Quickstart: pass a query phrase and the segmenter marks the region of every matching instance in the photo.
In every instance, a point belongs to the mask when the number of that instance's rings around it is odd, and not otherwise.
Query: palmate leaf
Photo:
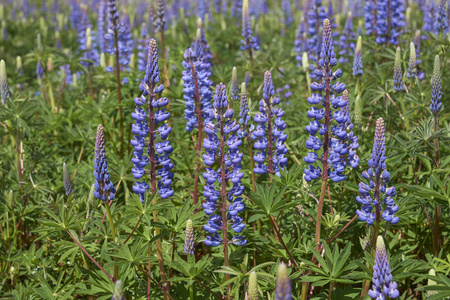
[[[269,185],[269,184],[262,185],[256,184],[257,191],[256,193],[249,189],[246,190],[250,199],[251,199],[258,208],[254,213],[259,215],[276,216],[280,212],[288,209],[295,206],[297,204],[288,197],[285,197],[285,193],[287,186],[283,186],[278,191],[276,184]]]

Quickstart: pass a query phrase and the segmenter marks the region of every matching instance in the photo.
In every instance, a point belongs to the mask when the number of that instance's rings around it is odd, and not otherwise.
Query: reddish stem
[[[66,231],[72,239],[78,246],[100,269],[113,283],[115,283],[115,279],[96,261],[81,245],[70,232],[70,231],[66,229]]]

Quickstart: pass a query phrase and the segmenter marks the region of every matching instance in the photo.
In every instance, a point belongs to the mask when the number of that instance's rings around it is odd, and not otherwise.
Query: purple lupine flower
[[[186,230],[185,237],[184,252],[188,255],[193,255],[194,253],[194,229],[193,224],[191,219],[188,219],[186,223]]]
[[[417,77],[417,60],[415,48],[413,41],[410,44],[410,55],[408,67],[407,72],[407,76],[408,78],[412,78]]]
[[[382,44],[386,43],[386,38],[388,34],[388,8],[389,8],[388,4],[388,0],[377,0],[376,9],[377,7],[376,21],[375,25],[376,35],[377,33],[376,41],[378,44]]]
[[[239,100],[240,98],[239,86],[238,79],[237,71],[236,67],[233,67],[232,71],[231,88],[231,99],[235,101]]]
[[[252,49],[256,51],[259,50],[260,47],[257,41],[256,37],[253,36],[253,32],[252,32],[250,19],[249,12],[248,0],[244,0],[243,2],[242,13],[242,35],[244,39],[242,40],[241,41],[241,50],[243,51],[247,51],[251,52]]]
[[[384,241],[382,236],[378,236],[376,246],[375,263],[373,269],[372,289],[368,291],[369,296],[375,299],[391,299],[399,297],[399,292],[397,289],[397,283],[392,280],[391,270],[389,264]]]
[[[43,78],[45,74],[44,69],[40,60],[38,60],[37,63],[36,72],[37,78],[38,80]]]
[[[242,0],[232,0],[232,2],[231,13],[232,17],[240,17],[242,13]]]
[[[290,0],[282,0],[281,4],[281,8],[283,15],[283,21],[285,26],[288,27],[294,22],[293,14],[292,12]]]
[[[339,49],[340,47],[339,55],[349,55],[350,53],[355,51],[355,43],[351,41],[355,39],[355,34],[353,28],[353,21],[351,12],[349,12],[347,16],[347,20],[346,21],[345,26],[339,40]],[[345,63],[349,60],[348,59],[347,57],[340,57],[339,59],[339,63]]]
[[[1,104],[5,104],[6,100],[10,97],[10,93],[7,75],[6,70],[6,68],[4,60],[1,60],[0,63],[0,96]]]
[[[436,55],[435,58],[434,62],[434,66],[432,80],[431,100],[430,109],[431,111],[435,117],[435,119],[437,115],[442,108],[441,96],[441,82],[440,59],[438,55]]]
[[[119,66],[115,66],[118,68],[126,68],[129,63],[133,48],[133,44],[132,35],[126,23],[122,24],[119,20],[119,16],[117,11],[116,0],[108,0],[108,14],[107,31],[105,35],[106,51],[111,55],[119,55]],[[112,66],[108,66],[107,70],[112,70]],[[117,50],[115,41],[117,38]]]
[[[302,56],[304,52],[308,52],[307,34],[305,26],[305,22],[301,19],[295,41],[295,51],[297,54],[296,56],[297,66],[302,66]]]
[[[402,28],[406,26],[405,19],[405,12],[406,10],[404,0],[390,0],[390,9],[391,15],[389,16],[390,34],[389,42],[394,45],[398,45],[398,39],[402,32]]]
[[[106,5],[104,0],[101,0],[98,7],[97,29],[97,39],[99,47],[100,53],[104,53],[106,52],[105,41],[105,21]]]
[[[387,223],[397,224],[399,220],[395,215],[399,208],[395,203],[393,198],[396,194],[395,187],[386,188],[386,184],[390,181],[390,173],[386,170],[385,137],[385,131],[383,118],[379,118],[376,123],[375,135],[372,153],[368,162],[369,170],[362,172],[362,177],[369,181],[369,185],[364,182],[360,182],[359,187],[360,196],[356,198],[357,202],[362,205],[360,209],[356,212],[362,222],[367,222],[369,226],[375,222],[380,222],[382,216]],[[381,203],[386,207],[382,211]],[[373,199],[371,194],[373,191]]]
[[[281,108],[276,107],[280,102],[280,98],[275,96],[275,91],[270,71],[266,71],[264,74],[263,98],[259,102],[259,109],[260,113],[255,115],[254,120],[258,124],[252,134],[252,139],[255,140],[254,147],[256,151],[254,158],[256,164],[254,170],[255,174],[263,174],[268,172],[280,176],[280,171],[285,169],[287,165],[287,159],[285,156],[288,150],[284,143],[287,139],[287,135],[284,131],[286,127],[285,123],[282,119],[285,113]],[[263,163],[268,158],[268,167]]]
[[[435,34],[438,35],[442,32],[443,34],[447,35],[449,30],[448,16],[447,11],[447,0],[440,0],[438,8],[435,14],[434,29]]]
[[[116,280],[114,288],[113,293],[111,300],[125,300],[125,298],[123,290],[123,282],[120,280]]]
[[[206,14],[210,18],[211,13],[210,11],[209,0],[199,0],[197,5],[198,17],[202,19],[203,22]]]
[[[211,69],[213,64],[212,63],[213,56],[208,43],[206,37],[201,18],[197,18],[197,24],[198,28],[196,37],[191,44],[191,48],[195,51],[198,58],[200,60],[204,63],[207,70],[207,74],[205,74],[209,80],[212,74]],[[200,31],[200,38],[198,38],[198,31]],[[212,80],[209,86],[212,86]],[[212,95],[211,98],[212,100]]]
[[[400,47],[397,47],[395,59],[394,72],[394,90],[396,91],[400,91],[404,90],[404,86],[402,80],[403,74],[401,64],[401,53]]]
[[[436,9],[435,5],[435,1],[429,1],[429,3],[428,4],[424,6],[424,10],[423,25],[422,30],[425,32],[434,32],[434,13]],[[426,35],[422,38],[426,39]]]
[[[417,72],[417,76],[419,80],[423,80],[425,75],[424,72],[421,71],[421,66],[420,68],[421,61],[420,57],[421,31],[419,30],[417,30],[415,34],[414,40],[414,44],[416,52],[416,58]]]
[[[320,25],[327,17],[324,6],[322,6],[322,0],[315,0],[307,14],[308,42],[308,48],[309,52],[308,55],[309,59],[313,62],[317,62],[319,58],[321,49],[321,43],[319,35],[319,29]],[[310,78],[317,79],[314,72],[310,72]],[[310,70],[314,70],[316,66],[312,63],[310,65]]]
[[[137,47],[136,47],[138,51],[138,68],[139,72],[144,72],[146,68],[146,62],[148,39],[148,33],[147,28],[145,23],[142,23],[141,26],[140,39],[138,40]]]
[[[374,2],[374,0],[367,0],[365,1],[364,10],[364,17],[365,25],[366,35],[371,35],[376,30],[374,25],[375,25],[374,19],[375,21],[376,9],[375,11],[376,6]]]
[[[93,63],[85,61],[81,63],[87,68],[93,64],[97,66],[99,65],[100,55],[96,49],[96,45],[95,34],[92,30],[92,25],[89,20],[87,13],[87,8],[83,7],[78,24],[78,41],[80,45],[79,48],[81,51],[85,51],[84,58],[93,61]]]
[[[104,202],[108,200],[114,200],[116,191],[113,184],[110,180],[110,176],[108,168],[105,150],[104,130],[102,125],[100,124],[97,128],[96,140],[95,145],[94,172],[93,172],[95,179],[95,189],[94,196],[98,199]]]
[[[162,31],[166,30],[166,22],[165,15],[166,7],[165,0],[157,0],[157,4],[156,13],[153,17],[153,22],[154,26],[158,32],[162,32]],[[154,9],[153,4],[149,6]]]
[[[289,277],[287,273],[287,268],[286,264],[282,263],[280,263],[278,267],[277,278],[277,283],[276,287],[275,292],[276,295],[275,300],[292,300],[291,287],[291,285]]]
[[[147,173],[150,178],[150,185],[143,180],[142,182],[136,181],[133,187],[133,191],[139,196],[142,203],[145,199],[145,193],[149,188],[151,193],[156,192],[157,187],[161,198],[166,199],[172,196],[174,192],[171,186],[173,175],[171,171],[173,165],[169,156],[173,149],[167,138],[172,129],[167,122],[170,114],[165,107],[169,104],[169,99],[165,97],[159,97],[164,90],[164,86],[160,82],[160,77],[156,42],[153,38],[149,43],[148,57],[145,76],[139,87],[143,94],[139,97],[135,98],[136,107],[135,111],[131,115],[135,122],[132,126],[132,130],[134,137],[130,144],[134,147],[134,156],[131,160],[134,165],[132,169],[133,176],[137,181]],[[147,155],[143,152],[148,142]],[[148,171],[144,169],[149,164],[151,169]],[[155,141],[159,136],[160,142]],[[157,166],[161,167],[156,171]]]
[[[184,98],[186,103],[185,116],[184,118],[187,120],[186,130],[190,132],[195,128],[202,129],[204,123],[210,122],[209,111],[212,107],[211,102],[213,95],[210,89],[212,82],[210,79],[211,73],[210,69],[212,64],[209,61],[209,53],[205,51],[206,40],[202,39],[201,30],[200,27],[197,31],[197,35],[190,48],[186,49],[184,56],[185,59],[182,63],[183,69],[183,84]],[[200,109],[201,115],[199,119],[198,109]]]
[[[360,35],[358,38],[354,56],[353,69],[353,76],[363,75],[363,71],[362,52],[362,40]]]
[[[240,110],[239,115],[240,117],[239,122],[241,126],[238,132],[239,136],[242,138],[246,137],[250,135],[254,128],[253,124],[248,124],[251,120],[251,116],[249,114],[248,100],[247,96],[246,85],[244,81],[241,85],[240,106]]]
[[[359,159],[355,151],[359,146],[357,137],[350,130],[354,127],[351,123],[348,107],[348,95],[345,84],[338,82],[334,84],[331,83],[342,76],[342,72],[339,68],[333,72],[333,67],[337,65],[332,39],[330,23],[327,18],[323,24],[323,34],[322,49],[319,64],[320,68],[314,71],[316,78],[322,78],[322,82],[313,82],[310,87],[314,93],[307,100],[312,105],[319,105],[320,108],[313,107],[306,113],[312,120],[306,128],[310,135],[306,143],[306,147],[313,151],[324,149],[325,156],[321,160],[315,152],[308,152],[304,159],[309,166],[304,172],[306,181],[311,181],[321,176],[323,171],[325,180],[328,176],[335,182],[343,181],[347,178],[344,172],[347,164],[354,168],[358,167]],[[321,161],[324,169],[313,166],[317,161]],[[325,137],[323,142],[316,136],[317,132]],[[329,87],[324,97],[320,93],[325,90],[325,87]],[[335,121],[337,124],[331,127],[331,121]],[[333,114],[331,111],[331,106],[336,110]],[[319,121],[324,119],[324,125]],[[344,92],[342,97],[337,95]]]
[[[68,168],[66,164],[64,162],[63,165],[63,181],[65,190],[67,195],[71,194],[73,191],[73,185],[70,176]]]
[[[202,205],[206,214],[210,216],[208,222],[202,227],[210,234],[203,243],[208,246],[219,246],[224,239],[224,246],[227,246],[227,230],[228,222],[232,222],[231,229],[237,234],[232,238],[230,242],[236,245],[244,246],[247,242],[242,235],[238,235],[245,227],[243,220],[238,214],[244,210],[245,205],[241,196],[244,190],[241,180],[244,175],[241,171],[241,167],[242,153],[239,152],[239,148],[242,143],[237,133],[240,127],[238,123],[232,120],[234,112],[229,106],[226,93],[226,86],[220,83],[216,88],[213,107],[210,111],[211,120],[205,124],[204,129],[207,136],[203,142],[203,146],[206,151],[203,155],[203,159],[206,166],[203,176],[206,182],[204,188],[204,194],[206,202]],[[220,166],[216,172],[212,167],[217,157],[219,157]],[[226,219],[215,213],[219,198],[222,201],[219,211]],[[226,212],[226,206],[227,199],[231,204]],[[230,190],[226,189],[230,181],[232,187]],[[215,183],[218,182],[220,189],[216,190]],[[223,231],[223,240],[220,236],[219,231]],[[219,133],[220,137],[216,134]]]

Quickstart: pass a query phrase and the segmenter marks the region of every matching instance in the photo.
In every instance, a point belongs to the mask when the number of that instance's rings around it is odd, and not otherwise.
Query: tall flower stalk
[[[394,84],[393,87],[394,91],[399,93],[403,91],[405,87],[403,83],[403,73],[401,63],[401,51],[400,47],[397,47],[394,65],[394,76],[393,80]],[[406,107],[404,101],[404,95],[403,93],[399,95],[399,99],[402,112],[402,118],[404,119],[405,123],[405,127],[408,132],[409,130],[409,118],[406,113]]]
[[[135,135],[131,143],[134,147],[132,162],[135,166],[132,170],[134,178],[138,180],[147,175],[150,180],[150,185],[144,181],[140,182],[136,181],[133,187],[133,191],[138,194],[142,202],[145,201],[145,193],[149,190],[152,195],[157,191],[162,199],[166,199],[172,196],[174,192],[171,186],[172,182],[173,174],[171,170],[173,166],[169,156],[173,149],[168,140],[168,136],[172,129],[167,122],[170,116],[166,108],[169,103],[169,99],[165,97],[161,97],[161,94],[164,90],[164,85],[160,84],[160,73],[158,63],[158,56],[156,42],[153,38],[149,43],[148,56],[146,68],[146,74],[138,89],[144,94],[134,99],[137,106],[135,112],[131,114],[136,123],[132,127],[132,131]],[[166,286],[166,275],[164,269],[164,263],[162,254],[161,239],[156,239],[156,246],[161,278],[164,286]],[[131,236],[141,220],[142,214],[130,235]],[[155,229],[155,236],[160,235],[160,230],[157,226]],[[154,221],[158,223],[157,213],[154,211]],[[147,150],[147,156],[143,153],[147,145]],[[150,277],[150,263],[149,261],[148,271]],[[152,245],[149,242],[149,253]],[[150,164],[150,169],[144,168]],[[156,204],[156,197],[153,203]]]
[[[184,56],[185,59],[182,64],[185,70],[183,72],[183,85],[184,97],[186,104],[185,114],[184,118],[187,120],[186,129],[190,134],[196,127],[198,131],[196,145],[197,158],[194,182],[194,188],[193,199],[194,205],[198,203],[198,192],[199,174],[201,166],[201,156],[202,138],[204,123],[208,122],[210,118],[208,113],[211,108],[212,93],[209,89],[213,82],[208,78],[211,76],[209,54],[206,41],[202,36],[201,26],[197,31],[197,34],[190,48],[186,49]]]
[[[337,65],[332,38],[330,21],[326,18],[323,24],[323,34],[322,49],[320,53],[319,65],[320,69],[316,69],[314,72],[316,78],[322,79],[321,82],[313,82],[310,87],[314,92],[311,97],[308,97],[308,102],[312,105],[319,105],[320,109],[312,106],[307,115],[313,120],[306,128],[310,135],[306,143],[306,147],[313,151],[306,154],[304,161],[309,165],[305,172],[305,180],[311,181],[321,177],[322,181],[322,186],[319,201],[316,222],[316,228],[315,241],[317,245],[320,241],[321,227],[321,222],[325,193],[327,189],[327,182],[329,177],[333,182],[339,182],[346,179],[344,172],[347,165],[356,168],[359,163],[359,159],[355,151],[359,146],[357,137],[351,132],[348,133],[353,127],[350,120],[348,105],[348,93],[344,93],[344,96],[337,96],[344,91],[346,87],[342,82],[332,83],[338,78],[342,77],[342,70],[336,69],[333,73],[333,67]],[[314,152],[323,149],[322,157],[320,157]],[[318,161],[322,163],[322,168],[312,165]],[[317,132],[323,137],[323,141],[316,137]],[[331,108],[337,110],[332,114]],[[325,90],[325,96],[320,95]],[[332,121],[337,124],[332,127]],[[323,119],[323,124],[319,121]]]
[[[243,246],[247,243],[243,236],[238,234],[246,227],[238,213],[244,210],[244,202],[241,196],[244,190],[241,180],[244,175],[241,171],[241,165],[242,155],[239,151],[242,142],[237,133],[240,127],[238,123],[233,120],[234,111],[229,107],[226,91],[226,87],[223,83],[216,85],[216,90],[213,107],[210,111],[211,120],[206,123],[204,129],[207,136],[204,140],[203,146],[206,151],[203,157],[206,168],[203,176],[205,180],[204,193],[206,201],[203,205],[205,212],[210,218],[203,227],[209,234],[204,242],[208,246],[216,246],[223,245],[224,261],[224,266],[229,266],[229,257],[228,246],[231,242],[236,245]],[[231,222],[231,229],[237,234],[228,241],[228,226]],[[212,167],[217,161],[217,166],[216,170]],[[228,190],[229,184],[233,186]],[[222,237],[219,235],[222,230]],[[229,206],[227,202],[231,203]]]
[[[249,114],[248,99],[245,81],[241,84],[240,107],[239,117],[240,115],[239,123],[242,125],[238,133],[241,138],[246,138],[248,147],[249,154],[251,162],[252,182],[252,187],[254,192],[256,192],[256,178],[254,169],[255,167],[255,162],[253,152],[253,147],[251,139],[251,134],[253,127],[252,123],[250,125],[251,117]]]
[[[254,37],[251,27],[251,22],[249,12],[249,5],[248,0],[243,0],[242,11],[242,35],[244,39],[241,42],[241,51],[248,51],[249,56],[251,65],[252,73],[253,73],[254,60],[253,59],[253,50],[255,51],[259,50],[260,47],[257,41],[256,37]]]
[[[116,4],[116,0],[108,0],[108,25],[107,32],[105,36],[105,40],[109,40],[111,45],[112,42],[114,47],[108,47],[108,52],[115,55],[116,61],[116,72],[117,94],[119,115],[120,137],[120,148],[119,157],[122,158],[123,156],[124,136],[123,113],[121,103],[122,94],[121,93],[120,68],[119,40],[119,17]]]
[[[275,91],[270,71],[265,71],[264,76],[263,97],[259,103],[259,114],[255,115],[254,121],[258,124],[252,134],[252,139],[255,140],[254,147],[257,152],[254,154],[255,165],[254,172],[257,174],[264,174],[266,173],[280,175],[280,171],[285,169],[287,165],[287,159],[285,156],[288,150],[285,144],[287,136],[284,131],[286,127],[285,123],[282,119],[285,113],[282,109],[277,107],[281,99],[275,96]],[[266,158],[268,159],[268,165],[265,164]]]
[[[442,97],[441,90],[441,81],[440,58],[436,54],[434,62],[434,67],[432,79],[431,101],[430,105],[430,109],[433,115],[434,123],[434,132],[438,132],[439,122],[438,114],[442,108],[441,97]],[[441,212],[440,206],[436,204],[435,210],[436,210],[435,222],[433,230],[433,239],[434,253],[437,257],[440,248],[439,227]],[[439,170],[440,166],[439,141],[438,138],[434,138],[435,148],[435,158],[434,158],[436,166]]]

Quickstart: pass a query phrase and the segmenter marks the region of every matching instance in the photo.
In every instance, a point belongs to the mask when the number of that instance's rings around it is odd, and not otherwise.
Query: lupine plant
[[[331,36],[331,27],[328,18],[323,22],[323,35],[322,48],[320,54],[319,67],[321,68],[314,71],[316,77],[323,80],[320,82],[313,82],[310,87],[314,92],[311,97],[308,97],[308,103],[315,105],[321,104],[320,109],[312,106],[307,114],[309,118],[313,119],[306,128],[310,136],[306,143],[306,147],[312,152],[308,152],[303,160],[309,165],[305,170],[305,180],[310,181],[320,178],[322,179],[322,186],[318,210],[316,228],[316,243],[320,242],[320,222],[328,177],[334,182],[344,181],[347,177],[344,173],[346,166],[349,165],[353,168],[357,167],[359,163],[359,159],[355,152],[358,147],[358,138],[352,133],[348,134],[347,131],[352,129],[348,107],[348,92],[343,96],[337,96],[344,91],[346,87],[343,82],[332,83],[343,75],[340,69],[333,70],[337,63]],[[323,153],[320,158],[315,152],[323,149]],[[323,141],[316,137],[317,132],[323,137]],[[313,165],[318,161],[322,163],[322,167]],[[338,110],[332,114],[331,108]],[[332,127],[332,122],[336,122],[336,125]],[[320,94],[325,90],[325,96]],[[323,124],[319,121],[323,119]]]

